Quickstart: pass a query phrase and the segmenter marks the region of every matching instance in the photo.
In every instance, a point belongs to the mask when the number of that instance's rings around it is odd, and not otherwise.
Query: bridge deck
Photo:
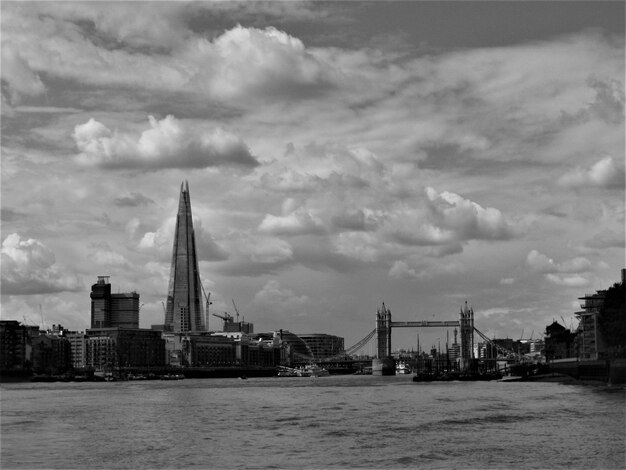
[[[417,321],[399,322],[393,321],[389,323],[392,328],[397,327],[460,327],[460,321]]]

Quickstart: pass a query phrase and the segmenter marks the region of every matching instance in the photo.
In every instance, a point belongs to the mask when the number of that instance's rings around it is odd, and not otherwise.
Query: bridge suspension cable
[[[351,355],[353,354],[367,344],[370,340],[376,333],[376,329],[374,329],[367,335],[361,340],[354,345],[350,347],[345,350],[345,355]]]
[[[519,361],[523,361],[525,357],[496,343],[475,327],[474,326],[474,330],[483,340],[487,342],[497,350],[505,356],[508,357],[512,356],[514,358]]]

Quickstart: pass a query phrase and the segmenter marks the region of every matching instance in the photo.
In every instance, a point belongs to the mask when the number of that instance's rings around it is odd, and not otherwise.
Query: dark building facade
[[[92,285],[91,298],[91,328],[129,328],[134,329],[139,328],[139,294],[135,292],[127,293],[120,293],[112,294],[108,276],[99,276],[96,284]]]
[[[43,374],[62,374],[72,369],[72,358],[70,342],[65,337],[50,334],[42,333],[31,339],[32,347],[32,368],[33,372]]]
[[[344,338],[332,335],[319,333],[317,334],[297,334],[307,345],[315,360],[323,359],[338,355],[344,352]]]
[[[574,346],[576,334],[571,332],[570,330],[555,321],[546,327],[545,338],[545,356],[548,361],[553,360],[564,359],[576,356],[576,351]]]
[[[22,370],[30,368],[31,348],[30,336],[28,327],[21,325],[18,321],[8,320],[0,320],[0,371],[7,372],[5,371]]]
[[[205,331],[201,286],[196,248],[188,183],[185,181],[181,186],[174,238],[172,259],[165,316],[165,330],[174,332]]]
[[[165,342],[161,337],[161,332],[147,329],[130,329],[114,327],[116,328],[96,328],[87,330],[85,340],[85,367],[97,370],[104,370],[129,367],[161,367],[165,365]]]

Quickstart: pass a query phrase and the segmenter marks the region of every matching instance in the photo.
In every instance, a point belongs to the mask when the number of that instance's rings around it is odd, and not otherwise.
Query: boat
[[[397,364],[396,369],[396,375],[400,375],[409,374],[411,373],[411,370],[406,363],[402,362],[401,362]]]
[[[313,377],[323,377],[331,375],[328,370],[316,364],[311,364],[306,366],[302,370],[302,376]]]
[[[182,380],[186,377],[182,374],[166,374],[160,376],[160,380]]]

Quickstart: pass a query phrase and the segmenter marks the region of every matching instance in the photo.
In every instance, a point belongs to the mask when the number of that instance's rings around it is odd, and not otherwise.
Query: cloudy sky
[[[375,311],[384,300],[396,320],[456,319],[465,299],[474,306],[477,327],[492,337],[538,337],[553,319],[572,323],[580,295],[617,283],[624,264],[624,2],[363,2],[138,2],[1,2],[2,9],[2,188],[2,318],[62,324],[77,331],[90,327],[90,287],[99,275],[110,275],[113,292],[139,291],[142,299],[141,327],[162,323],[180,182],[189,182],[203,284],[212,293],[213,311],[234,313],[231,298],[257,332],[284,328],[299,333],[321,332],[341,335],[350,346],[374,328]],[[394,346],[415,347],[417,331],[394,332]],[[423,331],[422,345],[446,336],[446,331]],[[219,328],[221,321],[212,316],[210,328]]]

